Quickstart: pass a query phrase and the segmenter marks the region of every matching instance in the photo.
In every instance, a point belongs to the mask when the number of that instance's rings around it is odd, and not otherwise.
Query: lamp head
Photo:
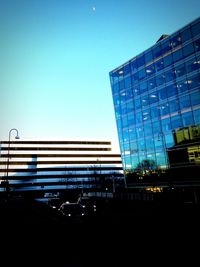
[[[17,134],[15,138],[16,139],[20,139],[19,135]]]

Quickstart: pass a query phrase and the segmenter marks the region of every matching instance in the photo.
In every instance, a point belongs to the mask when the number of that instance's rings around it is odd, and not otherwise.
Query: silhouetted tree
[[[135,169],[136,172],[142,175],[147,175],[151,174],[157,170],[157,165],[155,161],[153,160],[145,159],[143,160],[139,163]]]

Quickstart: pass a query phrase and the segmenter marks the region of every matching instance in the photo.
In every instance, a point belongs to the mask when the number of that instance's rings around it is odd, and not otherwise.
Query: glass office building
[[[200,145],[199,141],[200,133],[200,33],[200,17],[193,21],[184,27],[170,35],[162,35],[156,43],[151,47],[109,73],[111,85],[120,147],[124,170],[135,169],[143,160],[148,160],[155,163],[156,167],[164,169],[171,166],[181,165],[181,161],[179,155],[187,154],[186,159],[182,159],[182,165],[190,162],[199,164],[200,154]]]

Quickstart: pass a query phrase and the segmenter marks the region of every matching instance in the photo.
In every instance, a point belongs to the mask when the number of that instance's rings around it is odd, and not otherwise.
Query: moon
[[[96,7],[92,7],[92,9],[95,13],[96,10]]]

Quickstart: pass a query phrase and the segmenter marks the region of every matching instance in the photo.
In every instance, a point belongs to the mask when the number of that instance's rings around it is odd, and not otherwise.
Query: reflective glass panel
[[[180,97],[180,108],[183,109],[187,108],[191,106],[190,102],[190,98],[189,95],[185,95],[185,96]]]
[[[194,125],[194,121],[192,112],[186,112],[188,113],[184,113],[182,114],[183,124],[184,128],[186,126]]]
[[[189,40],[189,38],[190,40],[192,36],[191,31],[189,26],[188,28],[187,28],[181,32],[181,36],[182,42],[185,42]]]
[[[138,67],[137,65],[137,61],[135,58],[131,63],[131,68],[132,72],[133,72],[137,71]]]
[[[157,92],[152,92],[154,93],[149,94],[149,104],[152,104],[157,102],[158,101],[158,97]]]
[[[180,77],[186,74],[186,71],[185,64],[183,63],[177,66],[175,66],[175,72],[177,77]]]
[[[147,53],[146,52],[144,56],[145,58],[145,62],[146,64],[152,61],[153,59],[153,54],[151,50],[149,51]]]
[[[174,69],[170,69],[169,71],[165,72],[165,76],[166,82],[169,82],[175,79],[175,74]]]
[[[171,54],[167,56],[166,55],[163,59],[164,65],[166,67],[172,64],[173,58],[172,60],[172,55]]]
[[[137,62],[138,68],[139,68],[145,64],[145,62],[144,55],[139,56],[137,58]]]
[[[191,94],[191,101],[192,105],[199,105],[200,103],[200,92],[198,89],[198,91]]]
[[[169,40],[164,42],[161,44],[162,49],[162,53],[164,54],[170,51],[171,49],[171,45]]]
[[[172,84],[166,87],[167,93],[168,98],[169,98],[176,95],[177,93],[177,85],[176,84]]]
[[[177,62],[183,58],[183,56],[182,49],[180,49],[176,51],[173,53],[173,58],[174,62]]]
[[[196,110],[193,111],[195,124],[200,124],[200,109]]]
[[[183,80],[178,82],[177,83],[178,92],[181,93],[186,92],[188,89],[188,84],[186,79]]]
[[[165,83],[165,75],[163,74],[159,74],[161,75],[156,76],[156,80],[157,86],[162,85]]]
[[[193,43],[191,43],[183,47],[183,53],[184,57],[186,57],[192,54],[193,52],[194,54],[194,48]]]
[[[200,34],[200,22],[198,22],[194,24],[191,26],[191,28],[193,36],[195,36],[199,34]]]
[[[200,39],[194,41],[195,51],[198,51],[196,52],[200,51]]]
[[[158,107],[156,106],[152,107],[151,108],[151,115],[152,119],[158,118],[160,116],[160,112]]]
[[[153,50],[154,59],[155,59],[161,56],[162,54],[162,50],[160,45],[159,45],[153,48]]]
[[[183,127],[182,120],[181,116],[180,115],[176,115],[176,116],[171,117],[171,121],[172,129],[174,129],[178,128]]]
[[[170,113],[171,113],[179,111],[180,107],[179,106],[179,101],[176,99],[169,101],[169,103]]]
[[[155,62],[155,67],[156,71],[159,71],[163,69],[164,67],[163,59],[161,59]]]

